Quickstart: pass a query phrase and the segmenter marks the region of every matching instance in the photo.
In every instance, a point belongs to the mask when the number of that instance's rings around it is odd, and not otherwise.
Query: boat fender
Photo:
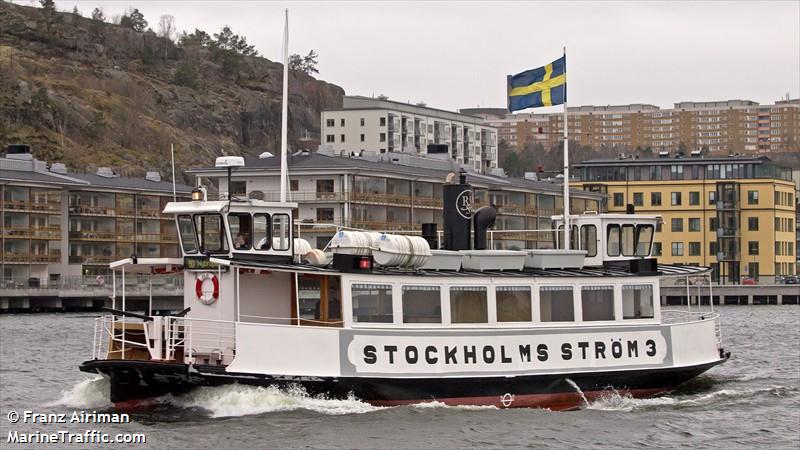
[[[219,282],[217,277],[213,274],[209,272],[202,272],[196,278],[195,290],[197,298],[200,302],[206,305],[211,305],[219,298]],[[213,290],[210,292],[203,292],[203,285],[206,280],[210,280],[213,284]]]

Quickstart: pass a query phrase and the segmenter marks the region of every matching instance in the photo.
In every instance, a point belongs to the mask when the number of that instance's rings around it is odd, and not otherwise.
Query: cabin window
[[[540,316],[542,322],[568,322],[574,320],[573,288],[570,286],[542,286],[539,291],[540,299]]]
[[[195,227],[198,233],[200,248],[201,252],[215,253],[228,252],[227,242],[225,236],[222,216],[218,214],[199,214],[195,216]]]
[[[392,285],[366,284],[353,284],[351,290],[352,296],[353,318],[353,322],[370,323],[389,323],[393,322],[392,296]]]
[[[178,217],[178,227],[182,246],[184,253],[197,253],[198,249],[196,238],[196,236],[191,217],[187,215],[182,215]]]
[[[290,249],[290,232],[291,222],[289,216],[286,214],[274,214],[272,217],[272,226],[273,248],[277,251],[285,251]]]
[[[241,213],[232,213],[228,215],[228,219],[231,236],[233,240],[233,246],[235,250],[249,250],[252,245],[253,232],[252,223],[252,218],[249,214]]]
[[[608,256],[620,256],[620,232],[619,225],[609,225],[607,229],[607,252]]]
[[[577,225],[571,225],[570,242],[570,249],[578,249],[578,229]],[[557,239],[557,247],[563,249],[564,247],[564,225],[558,226]]]
[[[488,314],[487,291],[487,287],[470,287],[459,286],[450,288],[450,297],[451,323],[488,323]]]
[[[622,285],[623,319],[654,318],[653,297],[653,289],[652,285]]]
[[[531,296],[531,288],[527,286],[498,286],[496,289],[496,300],[497,322],[530,322],[532,319]]]
[[[593,257],[597,255],[597,230],[595,225],[584,225],[580,227],[581,245],[581,249],[588,251],[586,257]]]
[[[402,286],[402,299],[403,323],[441,323],[440,287],[436,286]]]
[[[581,291],[583,321],[591,321],[614,320],[614,290],[613,286],[582,286]]]
[[[255,214],[253,217],[253,242],[255,242],[255,250],[269,250],[271,246],[269,233],[270,225],[270,216],[266,214]]]
[[[636,256],[646,257],[650,255],[651,248],[654,235],[654,227],[651,225],[637,225],[637,233]]]
[[[635,249],[635,226],[628,224],[622,225],[621,239],[621,247],[623,256],[633,256]]]

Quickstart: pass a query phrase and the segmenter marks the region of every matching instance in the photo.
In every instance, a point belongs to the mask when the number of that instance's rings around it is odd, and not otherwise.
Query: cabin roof
[[[249,260],[245,261],[225,258],[212,258],[212,262],[216,262],[236,267],[283,271],[294,271],[308,273],[331,274],[351,273],[361,275],[392,276],[414,276],[422,278],[444,277],[448,278],[473,277],[519,278],[530,277],[555,278],[608,277],[616,278],[645,276],[621,268],[607,267],[592,267],[561,269],[544,269],[526,268],[522,270],[494,270],[476,271],[463,269],[459,271],[441,270],[412,270],[389,267],[378,267],[371,271],[357,272],[345,272],[335,269],[302,264],[291,264],[272,262],[264,262]],[[697,266],[658,264],[658,270],[661,276],[687,276],[700,275],[709,271],[710,267]]]

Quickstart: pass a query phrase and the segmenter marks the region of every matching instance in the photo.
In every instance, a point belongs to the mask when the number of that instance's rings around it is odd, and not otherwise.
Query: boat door
[[[298,274],[297,279],[297,297],[293,299],[296,304],[295,313],[299,318],[299,325],[343,327],[342,311],[341,277],[336,275]]]

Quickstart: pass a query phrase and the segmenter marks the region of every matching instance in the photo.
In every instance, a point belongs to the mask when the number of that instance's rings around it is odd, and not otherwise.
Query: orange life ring
[[[219,297],[219,282],[217,277],[213,274],[209,272],[204,272],[197,275],[196,279],[195,290],[197,298],[200,302],[206,305],[213,304]],[[210,292],[203,292],[204,281],[211,280],[214,289]]]

